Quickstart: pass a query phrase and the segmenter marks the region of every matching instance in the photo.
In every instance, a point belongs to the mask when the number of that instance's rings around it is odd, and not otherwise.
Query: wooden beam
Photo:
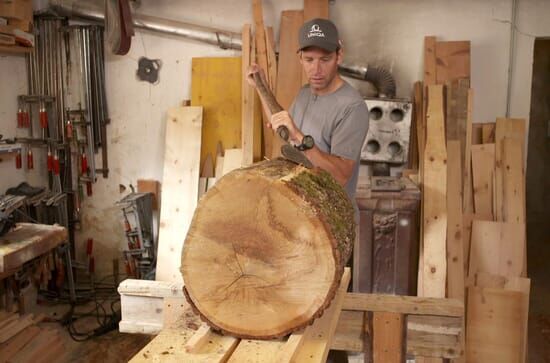
[[[179,107],[168,110],[167,116],[164,167],[162,205],[160,217],[160,224],[156,279],[162,281],[183,281],[179,269],[183,244],[197,201],[200,160],[200,145],[202,125],[202,107]]]
[[[424,297],[375,294],[351,293],[347,293],[345,297],[342,309],[360,311],[385,312],[393,312],[402,314],[425,315],[435,315],[460,317],[464,315],[464,303],[456,299],[448,299]]]
[[[373,313],[373,363],[402,363],[404,356],[404,334],[405,320],[403,315],[398,313],[378,312]]]
[[[424,190],[423,245],[423,287],[422,296],[433,297],[445,297],[446,283],[446,250],[447,208],[446,195],[447,169],[446,165],[447,155],[445,144],[443,103],[443,86],[435,85],[428,88],[428,106],[426,130],[426,143],[424,157]]]

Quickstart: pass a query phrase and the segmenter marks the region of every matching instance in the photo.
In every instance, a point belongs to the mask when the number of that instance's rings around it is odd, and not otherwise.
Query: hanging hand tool
[[[30,148],[28,149],[27,158],[27,169],[31,170],[32,169],[34,168],[33,157],[32,149]]]
[[[81,174],[83,175],[87,175],[88,171],[88,168],[87,157],[84,149],[81,154]]]
[[[47,159],[47,168],[48,172],[52,172],[54,169],[54,159],[50,148],[48,146]]]
[[[59,175],[60,173],[60,164],[58,156],[56,151],[53,159],[53,171],[55,175]]]
[[[19,107],[17,114],[17,127],[19,128],[23,128],[24,126],[24,114],[22,109],[20,108]]]
[[[48,126],[48,115],[45,107],[41,107],[39,111],[39,116],[40,124],[41,128],[46,129]]]
[[[72,139],[73,135],[73,127],[72,123],[70,119],[68,119],[66,125],[66,135],[67,139]]]
[[[281,148],[281,154],[288,160],[300,165],[302,165],[308,168],[313,168],[313,165],[310,160],[306,157],[304,153],[293,146],[289,144],[289,129],[285,126],[280,126],[276,131],[281,139],[286,142]],[[253,73],[253,78],[259,95],[264,101],[269,110],[272,115],[284,110],[279,104],[261,76],[259,72]]]
[[[16,154],[15,161],[16,165],[16,169],[21,169],[22,167],[22,157],[21,150],[18,150]]]

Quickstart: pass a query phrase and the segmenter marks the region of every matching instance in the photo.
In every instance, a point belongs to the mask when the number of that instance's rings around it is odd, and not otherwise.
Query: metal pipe
[[[138,28],[161,32],[167,34],[176,35],[210,44],[216,45],[223,49],[233,49],[240,50],[242,45],[240,33],[225,31],[213,28],[195,25],[173,20],[165,19],[136,13],[132,13],[133,25]],[[51,6],[55,11],[66,15],[70,15],[96,21],[103,23],[105,19],[104,7],[99,3],[95,1],[61,0],[51,0]]]
[[[518,4],[518,0],[512,0],[512,10],[510,26],[510,32],[509,55],[509,60],[507,76],[507,84],[506,107],[506,111],[505,115],[507,118],[510,117],[511,95],[512,91],[513,73],[515,50],[516,25]]]

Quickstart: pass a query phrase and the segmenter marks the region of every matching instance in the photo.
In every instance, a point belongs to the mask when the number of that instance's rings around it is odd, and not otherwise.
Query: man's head
[[[326,19],[314,19],[303,24],[299,32],[299,46],[300,60],[308,79],[311,88],[314,93],[321,94],[330,93],[339,87],[341,80],[338,74],[338,64],[341,63],[343,54],[336,26],[330,21]]]

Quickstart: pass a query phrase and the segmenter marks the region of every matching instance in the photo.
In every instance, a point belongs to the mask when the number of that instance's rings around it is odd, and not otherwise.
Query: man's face
[[[321,91],[326,90],[337,75],[338,64],[341,62],[342,55],[342,51],[334,52],[329,52],[323,49],[315,47],[311,47],[303,50],[301,53],[300,61],[307,76],[310,86],[313,91]]]

